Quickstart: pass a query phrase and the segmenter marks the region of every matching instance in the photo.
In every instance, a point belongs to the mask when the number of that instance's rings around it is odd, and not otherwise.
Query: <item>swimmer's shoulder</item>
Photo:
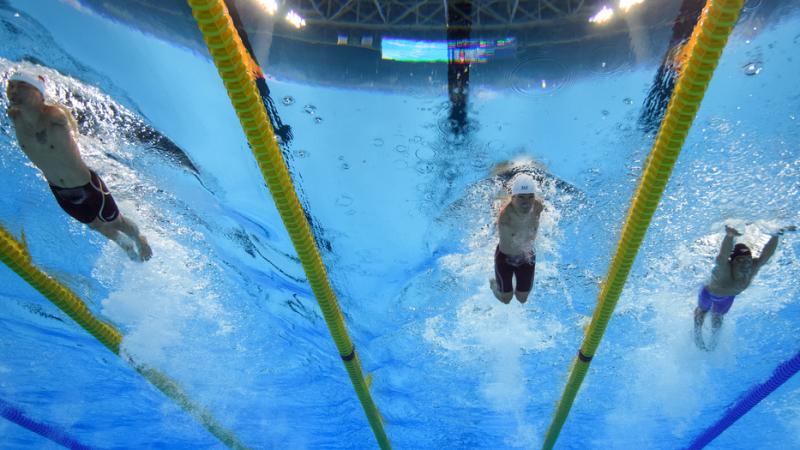
[[[68,117],[66,112],[62,109],[57,106],[53,105],[45,105],[43,112],[43,117],[46,121],[48,126],[55,127],[67,127],[69,123]]]

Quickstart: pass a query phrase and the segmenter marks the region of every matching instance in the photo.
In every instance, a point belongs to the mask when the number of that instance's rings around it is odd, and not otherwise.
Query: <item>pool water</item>
[[[469,138],[456,140],[447,129],[447,79],[426,78],[403,88],[321,84],[302,76],[303,64],[323,64],[297,57],[297,76],[265,72],[281,120],[292,127],[293,138],[282,149],[319,247],[394,449],[507,449],[540,447],[590,317],[653,136],[638,129],[636,121],[668,42],[653,42],[646,58],[609,69],[557,73],[538,89],[507,87],[477,72],[470,89]],[[144,264],[130,261],[119,248],[62,213],[41,174],[20,151],[7,115],[0,122],[0,224],[18,237],[24,235],[35,264],[77,292],[94,313],[124,332],[123,353],[178,380],[188,395],[252,449],[377,448],[376,442],[208,53],[110,19],[77,0],[0,1],[0,77],[4,83],[15,66],[35,67],[49,78],[48,94],[82,116],[81,150],[86,163],[103,176],[124,214],[138,223],[153,247],[154,257]],[[800,349],[800,238],[791,232],[782,237],[775,255],[726,316],[716,351],[698,351],[691,336],[697,292],[709,275],[727,223],[744,232],[740,240],[760,250],[774,230],[800,221],[800,14],[789,1],[784,14],[743,15],[725,49],[604,338],[557,443],[557,448],[673,449],[687,446],[734,402]],[[92,448],[225,448],[206,429],[3,265],[0,270],[0,404]],[[488,288],[497,238],[494,223],[504,181],[492,169],[509,161],[538,175],[538,193],[547,205],[539,232],[535,288],[527,304],[499,304]],[[800,378],[795,376],[709,445],[709,449],[800,448]],[[0,420],[0,449],[61,448],[12,421]]]

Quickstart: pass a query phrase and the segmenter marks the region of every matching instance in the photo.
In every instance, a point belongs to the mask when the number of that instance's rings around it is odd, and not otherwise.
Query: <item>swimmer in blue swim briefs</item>
[[[48,182],[58,204],[66,213],[115,242],[135,261],[145,261],[151,257],[152,251],[145,237],[141,235],[137,226],[118,211],[116,203],[102,179],[83,162],[78,144],[73,133],[77,134],[77,126],[69,111],[57,104],[46,103],[45,79],[40,74],[25,70],[18,70],[9,77],[6,91],[9,101],[8,114],[14,125],[20,148],[42,173]]]
[[[698,305],[695,310],[694,317],[694,323],[695,341],[698,347],[704,350],[712,350],[716,345],[717,334],[722,324],[723,317],[729,310],[736,296],[746,289],[760,269],[766,264],[776,249],[778,242],[778,236],[782,235],[784,231],[795,231],[794,227],[783,228],[774,233],[762,250],[759,258],[753,258],[749,246],[739,243],[734,246],[734,237],[742,235],[733,228],[726,226],[726,235],[722,243],[709,283],[703,286],[698,296]],[[712,316],[712,340],[707,346],[703,340],[702,329],[706,314],[710,311]]]

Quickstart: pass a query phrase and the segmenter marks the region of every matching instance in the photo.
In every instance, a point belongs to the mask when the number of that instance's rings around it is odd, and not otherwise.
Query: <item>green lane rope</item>
[[[553,448],[610,319],[637,253],[693,121],[729,36],[736,22],[744,0],[709,0],[687,46],[687,60],[672,96],[624,224],[617,249],[598,297],[598,303],[577,356],[572,365],[567,383],[543,442],[543,448],[548,450]]]
[[[380,447],[387,450],[391,447],[383,426],[383,422],[365,381],[360,362],[348,333],[334,292],[327,277],[326,270],[288,172],[252,76],[257,69],[256,64],[247,56],[240,37],[235,29],[223,0],[187,0],[225,86],[258,165],[294,246],[336,346]]]
[[[192,401],[177,383],[155,369],[136,364],[130,357],[120,352],[122,334],[111,325],[95,317],[83,301],[71,290],[34,265],[25,246],[19,242],[4,228],[0,225],[0,260],[104,345],[111,351],[134,366],[135,370],[167,396],[174,401],[197,420],[226,446],[235,450],[248,449],[232,433],[219,424],[213,416]]]

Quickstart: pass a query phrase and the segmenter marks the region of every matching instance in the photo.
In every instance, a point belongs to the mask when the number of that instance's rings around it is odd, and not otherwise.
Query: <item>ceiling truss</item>
[[[468,16],[457,5],[465,0],[427,0],[421,1],[401,0],[290,0],[290,4],[309,24],[361,28],[404,29],[442,29],[447,26],[448,11],[460,15],[462,19],[469,20],[474,29],[528,26],[545,21],[564,19],[584,19],[595,13],[599,6],[600,0],[476,0],[472,2],[472,11]]]

